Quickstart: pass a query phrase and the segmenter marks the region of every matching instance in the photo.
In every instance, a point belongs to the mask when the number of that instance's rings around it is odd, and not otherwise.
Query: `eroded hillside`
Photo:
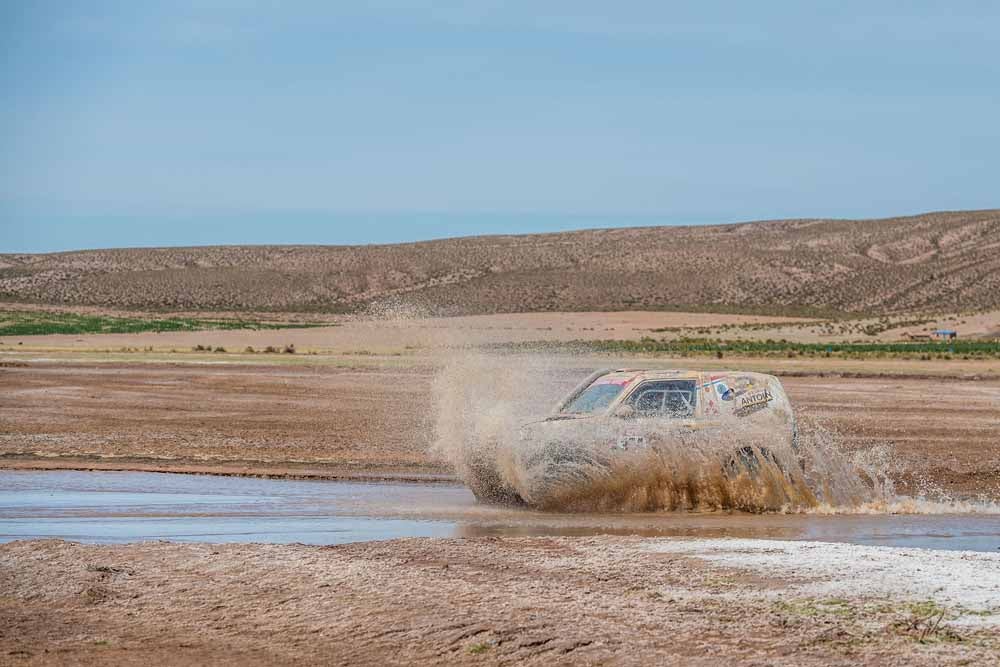
[[[402,294],[443,314],[556,310],[616,310],[672,308],[713,308],[770,312],[819,311],[879,313],[1000,307],[1000,210],[940,213],[879,220],[792,220],[709,226],[633,228],[536,235],[471,237],[409,244],[361,246],[281,246],[95,250],[33,255],[0,255],[0,299],[63,305],[88,305],[141,310],[352,310],[371,302]]]

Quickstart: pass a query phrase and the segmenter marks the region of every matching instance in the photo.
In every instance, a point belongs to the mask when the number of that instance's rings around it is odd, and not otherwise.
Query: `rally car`
[[[700,371],[621,368],[596,371],[558,403],[547,418],[524,425],[513,445],[497,450],[471,450],[463,477],[480,503],[539,504],[539,497],[554,484],[565,484],[568,475],[590,474],[613,467],[615,462],[637,453],[674,451],[698,448],[701,460],[730,477],[754,477],[766,464],[791,475],[796,464],[797,428],[791,405],[778,379],[768,374],[738,371]]]

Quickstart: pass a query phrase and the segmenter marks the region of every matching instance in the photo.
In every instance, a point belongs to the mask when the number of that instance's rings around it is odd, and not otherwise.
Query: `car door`
[[[648,446],[668,441],[676,441],[695,430],[698,422],[699,399],[698,394],[698,381],[694,379],[671,379],[667,380],[647,380],[638,385],[623,402],[634,410],[627,432],[628,439],[636,444]]]
[[[724,372],[710,372],[701,374],[699,399],[700,405],[697,430],[711,437],[724,437],[723,416],[727,410],[732,410],[730,405],[733,383],[731,374]]]
[[[698,403],[697,379],[671,379],[669,380],[650,380],[643,382],[628,396],[627,403],[635,410],[637,418],[655,418],[676,421],[692,421],[696,418]]]

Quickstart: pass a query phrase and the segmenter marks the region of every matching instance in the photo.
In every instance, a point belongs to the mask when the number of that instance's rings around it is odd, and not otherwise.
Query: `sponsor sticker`
[[[773,393],[766,387],[759,390],[746,392],[737,397],[737,401],[735,415],[742,417],[766,408],[774,398]]]
[[[755,385],[753,379],[749,377],[744,376],[735,378],[732,382],[731,391],[732,389],[732,398],[739,397],[755,389]]]
[[[721,400],[726,401],[731,401],[734,397],[734,390],[725,383],[726,377],[724,376],[718,376],[716,377],[711,377],[709,382],[704,384],[706,390],[710,387],[714,386]]]

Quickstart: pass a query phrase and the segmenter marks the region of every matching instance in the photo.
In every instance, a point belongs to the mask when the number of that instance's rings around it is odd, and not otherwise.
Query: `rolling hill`
[[[351,311],[383,299],[403,298],[425,304],[441,314],[574,310],[711,309],[779,314],[808,312],[886,314],[903,312],[968,310],[1000,307],[1000,210],[937,213],[879,220],[784,220],[709,226],[627,228],[516,236],[482,236],[393,245],[349,246],[247,246],[90,250],[45,254],[0,254],[0,300],[68,306],[81,305],[137,310]]]

